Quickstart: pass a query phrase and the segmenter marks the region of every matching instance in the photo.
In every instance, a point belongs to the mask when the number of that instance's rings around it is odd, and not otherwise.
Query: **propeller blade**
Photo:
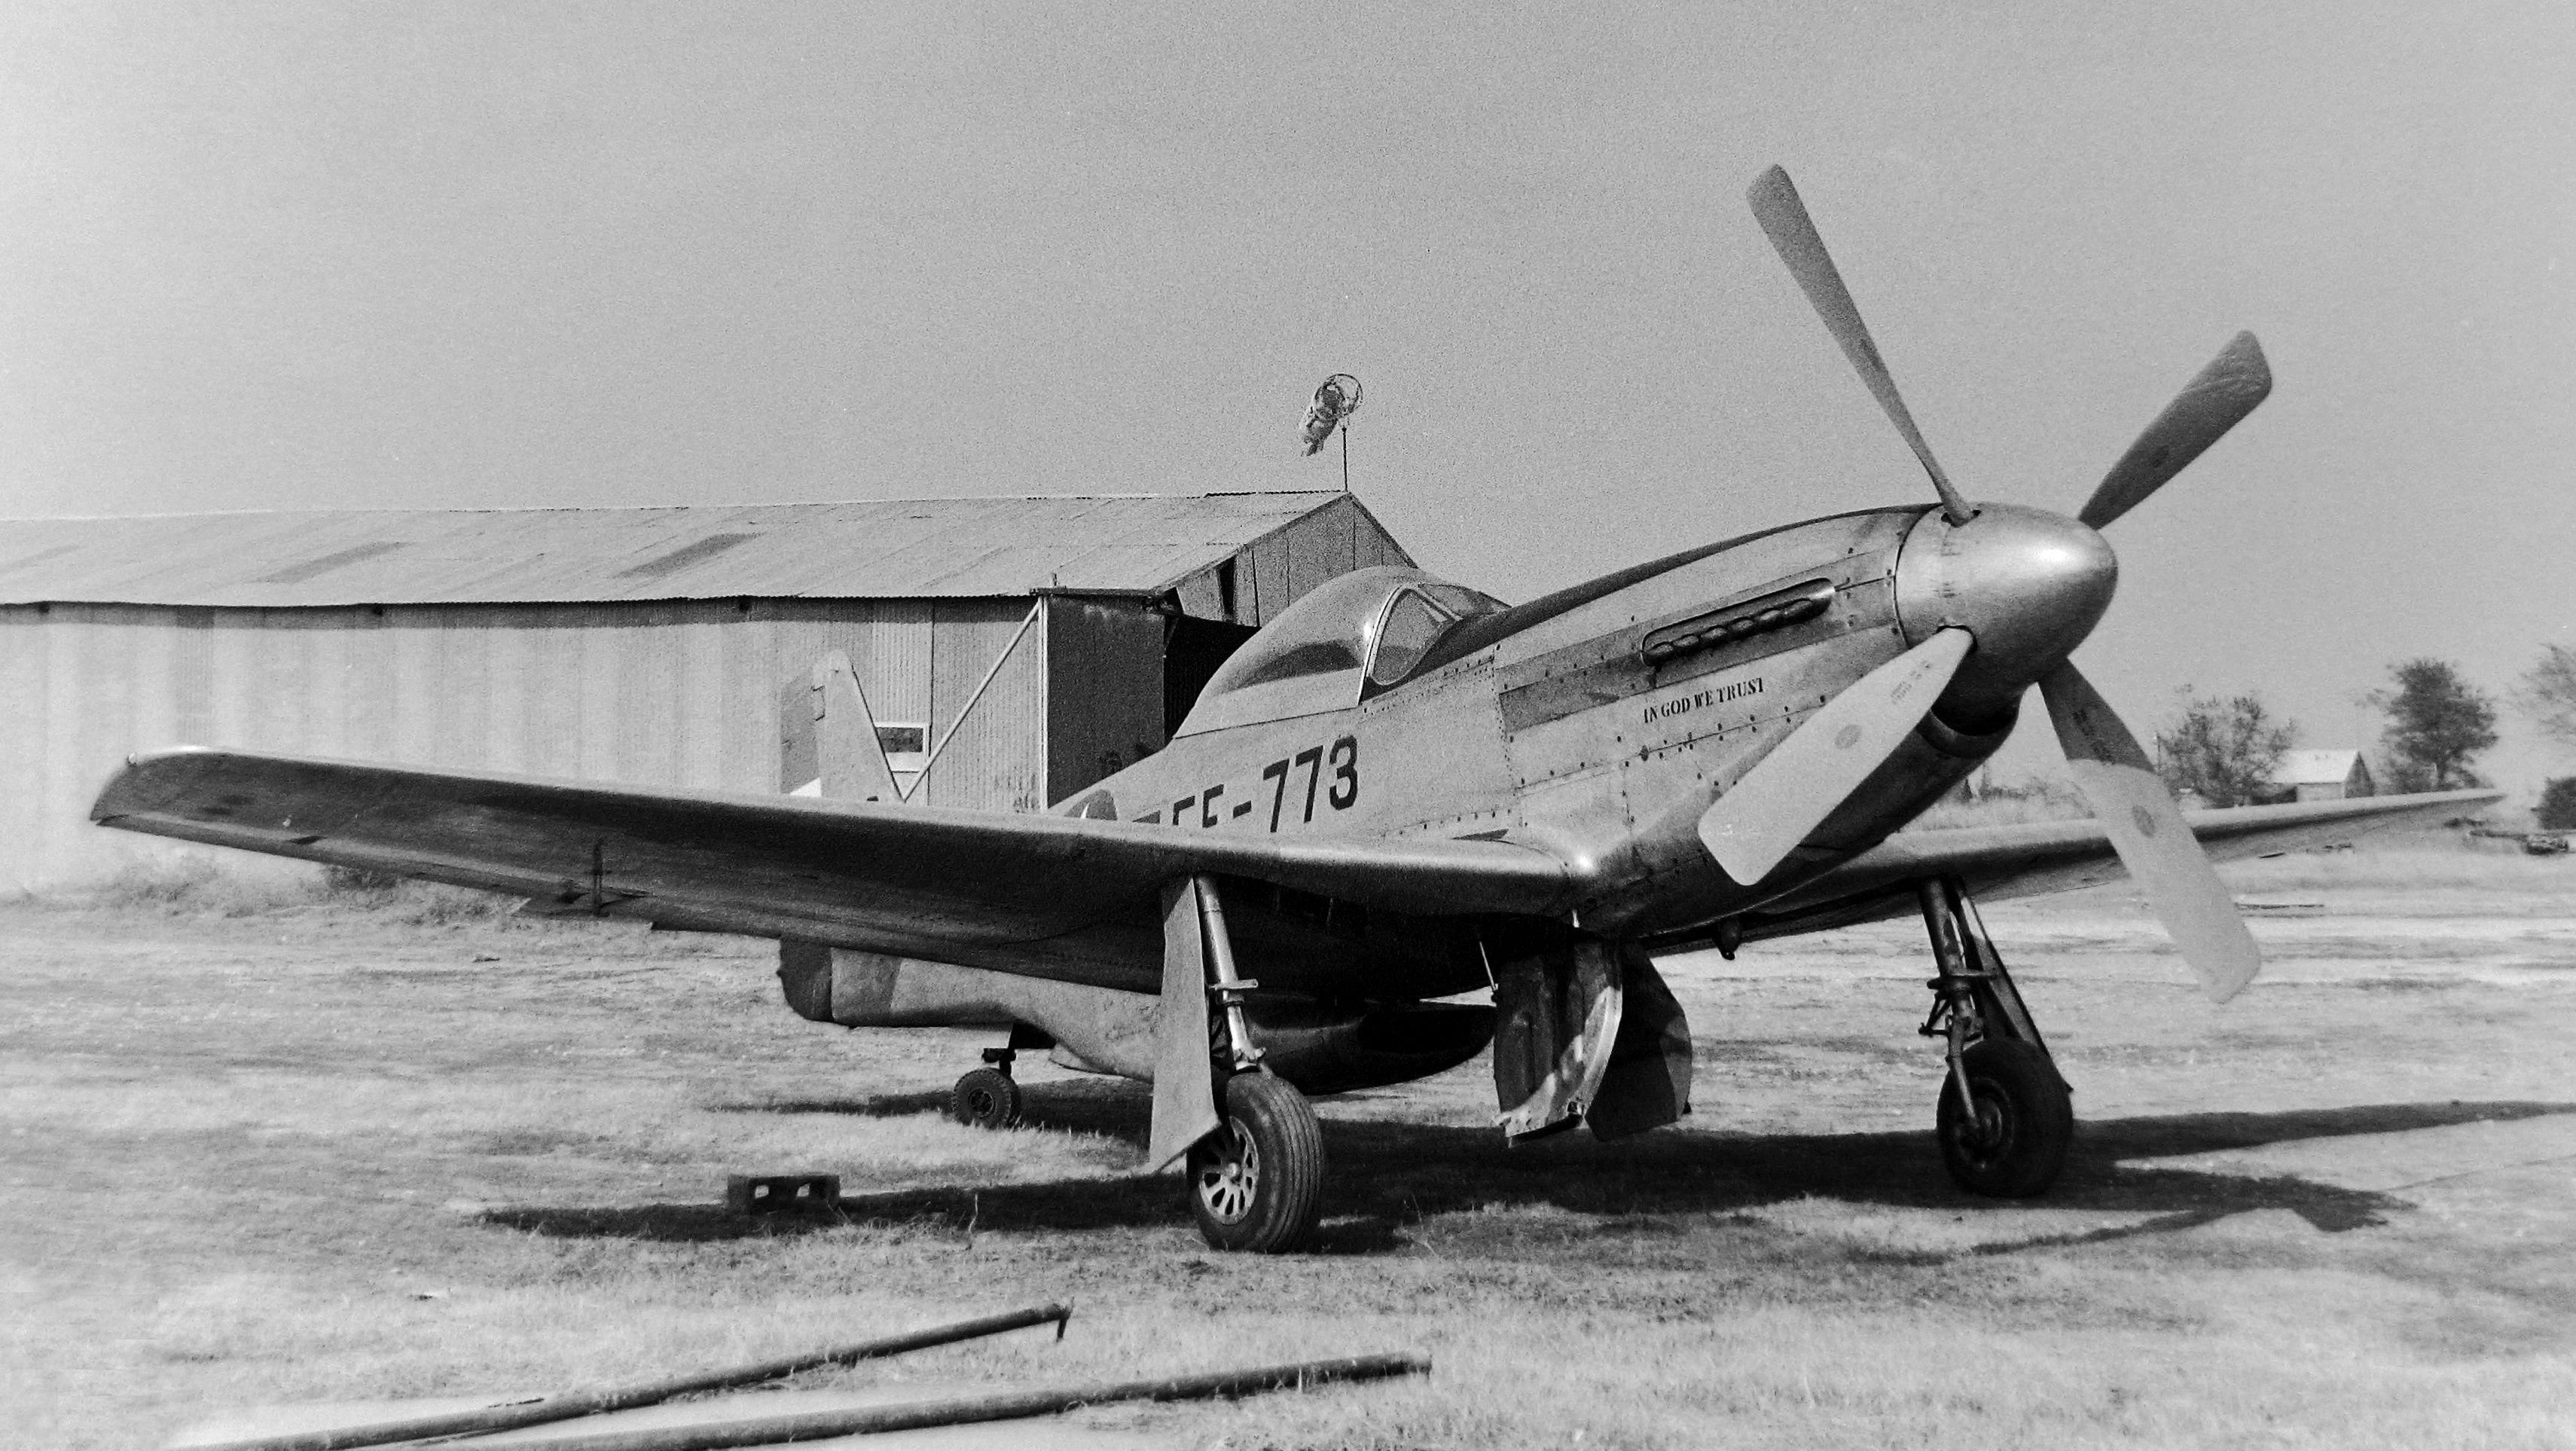
[[[2078,515],[2080,522],[2097,529],[2122,516],[2162,486],[2255,409],[2271,391],[2272,377],[2258,340],[2250,331],[2240,333],[2198,374],[2133,443],[2103,479]]]
[[[1840,692],[1797,728],[1702,814],[1698,824],[1699,838],[1732,880],[1748,886],[1761,880],[1899,747],[1948,684],[1974,641],[1966,630],[1946,629]]]
[[[1774,165],[1755,180],[1747,195],[1756,219],[1857,372],[1921,462],[1943,502],[1944,510],[1953,524],[1964,524],[1974,515],[1941,468],[1901,398],[1895,382],[1842,278],[1784,168]]]
[[[2077,783],[2128,872],[2144,890],[2151,907],[2212,1000],[2223,1003],[2245,987],[2261,966],[2260,952],[2235,907],[2232,895],[2218,877],[2135,738],[2081,673],[2067,662],[2040,680],[2042,695]]]

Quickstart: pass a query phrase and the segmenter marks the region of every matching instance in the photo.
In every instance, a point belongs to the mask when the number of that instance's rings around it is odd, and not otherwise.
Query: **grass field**
[[[1697,1112],[1680,1127],[1609,1148],[1577,1136],[1503,1149],[1482,1061],[1432,1081],[1321,1104],[1336,1175],[1319,1252],[1271,1259],[1209,1254],[1189,1226],[1176,1179],[1138,1175],[1145,1090],[1024,1063],[1033,1124],[997,1135],[950,1125],[938,1111],[984,1035],[830,1029],[783,1009],[764,944],[493,918],[449,898],[127,882],[107,901],[1,906],[0,1404],[13,1446],[143,1447],[228,1406],[569,1388],[792,1350],[954,1315],[1065,1297],[1079,1312],[1063,1344],[1031,1333],[799,1382],[1049,1382],[1414,1347],[1436,1358],[1428,1380],[1239,1403],[1088,1412],[1082,1421],[1166,1446],[2571,1446],[2576,1431],[2576,863],[2450,852],[2300,856],[2230,868],[2273,963],[2237,1003],[2211,1007],[2125,891],[1995,906],[1987,914],[2078,1094],[2077,1161],[2049,1199],[2002,1206],[1952,1191],[1927,1133],[1938,1059],[1911,1031],[1927,1004],[1920,928],[1898,923],[1667,964],[1699,1041]],[[836,1171],[848,1196],[838,1217],[739,1221],[719,1207],[728,1172]]]

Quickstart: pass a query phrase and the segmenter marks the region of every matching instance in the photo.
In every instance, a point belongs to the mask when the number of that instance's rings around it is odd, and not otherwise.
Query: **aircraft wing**
[[[1746,940],[1783,936],[1916,912],[1912,883],[1928,877],[1959,876],[1981,901],[2085,888],[2121,879],[2125,872],[2099,823],[2088,818],[1995,826],[1903,831],[1744,918]],[[2186,813],[2183,818],[2213,860],[2222,861],[2340,842],[2391,826],[2423,826],[2500,798],[2495,790],[2467,790],[2208,810]]]
[[[1197,872],[1247,878],[1398,912],[1534,911],[1571,900],[1575,878],[1559,859],[1530,848],[1487,841],[1349,839],[1210,831],[1066,816],[953,810],[812,797],[664,789],[184,747],[134,758],[107,785],[90,813],[102,825],[529,896],[541,908],[643,919],[663,926],[801,939],[955,961],[963,949],[1035,942],[1139,910],[1150,923],[1161,884]]]

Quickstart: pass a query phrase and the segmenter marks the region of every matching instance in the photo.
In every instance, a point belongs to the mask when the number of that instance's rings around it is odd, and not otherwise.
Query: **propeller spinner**
[[[1919,524],[1899,566],[1898,603],[1914,647],[1821,707],[1702,815],[1698,834],[1714,858],[1737,882],[1758,882],[1816,828],[1941,703],[1971,719],[1993,716],[2037,683],[2075,778],[2121,860],[2210,996],[2223,1003],[2255,976],[2261,956],[2232,901],[2131,732],[2067,658],[2108,606],[2117,575],[2116,559],[2095,531],[2145,500],[2258,406],[2272,387],[2268,366],[2252,333],[2241,333],[2181,391],[2119,459],[2075,518],[2012,506],[1969,507],[1934,457],[1797,192],[1783,169],[1774,165],[1747,194],[1755,216],[1848,359],[1923,466],[1941,500],[1940,514]]]

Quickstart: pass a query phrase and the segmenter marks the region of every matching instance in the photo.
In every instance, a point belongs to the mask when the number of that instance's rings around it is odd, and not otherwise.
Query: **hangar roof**
[[[0,604],[63,602],[262,607],[381,604],[577,602],[722,598],[889,598],[1018,596],[1043,591],[1156,594],[1299,523],[1338,534],[1346,556],[1359,532],[1394,545],[1362,504],[1340,491],[1289,492],[960,498],[751,506],[236,513],[0,521]]]

